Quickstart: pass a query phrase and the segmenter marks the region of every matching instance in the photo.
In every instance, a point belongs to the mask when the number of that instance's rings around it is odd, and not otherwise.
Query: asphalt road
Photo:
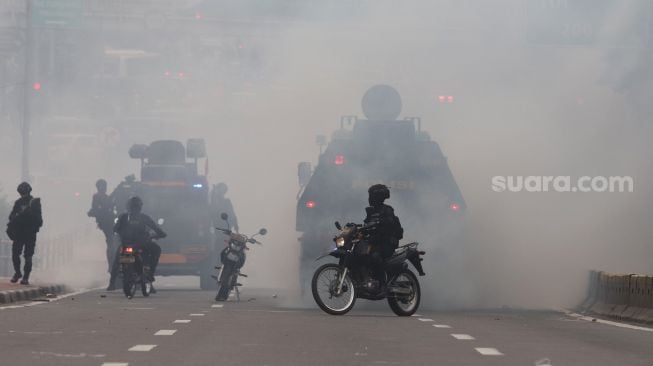
[[[653,332],[588,321],[558,312],[512,311],[451,311],[445,312],[419,311],[419,316],[397,318],[383,303],[376,306],[359,306],[346,316],[329,316],[316,309],[295,309],[284,306],[288,299],[272,290],[244,289],[241,302],[230,301],[214,308],[213,293],[191,289],[197,280],[159,279],[159,293],[149,298],[137,297],[129,301],[119,292],[93,291],[69,296],[50,303],[24,304],[0,310],[0,365],[113,365],[258,365],[281,366],[304,365],[548,365],[653,365]]]

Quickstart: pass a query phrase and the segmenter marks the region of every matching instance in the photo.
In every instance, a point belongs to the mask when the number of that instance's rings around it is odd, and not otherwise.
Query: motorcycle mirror
[[[259,234],[262,235],[266,235],[267,233],[267,229],[263,228],[262,227],[259,231]]]
[[[335,225],[338,230],[342,230],[342,228],[341,224],[337,221],[336,220]]]
[[[226,220],[224,221],[228,220],[229,217],[228,214],[223,212],[222,214],[221,212],[221,216],[220,216],[222,220]]]

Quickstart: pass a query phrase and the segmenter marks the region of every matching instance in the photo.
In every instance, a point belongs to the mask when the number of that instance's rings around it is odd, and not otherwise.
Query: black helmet
[[[368,200],[370,205],[373,206],[379,205],[383,203],[386,198],[387,200],[390,196],[390,192],[387,186],[380,184],[376,184],[371,186],[368,190],[369,196]]]
[[[98,190],[105,191],[107,190],[107,181],[103,179],[98,179],[95,184],[95,185]]]
[[[32,188],[30,184],[26,182],[23,182],[18,185],[17,190],[20,195],[27,195],[31,193],[32,189]]]
[[[214,190],[215,194],[222,196],[223,196],[227,193],[228,189],[228,187],[225,183],[221,182],[215,185],[214,186]]]
[[[143,203],[142,199],[137,196],[133,196],[127,201],[126,208],[129,213],[137,213],[141,212],[142,207]]]

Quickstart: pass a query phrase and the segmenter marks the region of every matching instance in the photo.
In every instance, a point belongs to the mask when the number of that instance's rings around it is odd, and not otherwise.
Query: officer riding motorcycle
[[[385,282],[384,262],[393,255],[398,246],[399,240],[403,238],[403,229],[398,217],[394,213],[394,208],[383,203],[390,197],[390,192],[387,186],[380,184],[374,184],[368,190],[368,202],[370,206],[366,208],[366,216],[364,224],[370,237],[370,242],[375,244],[369,247],[369,264],[372,271],[371,287],[378,287],[378,284]]]
[[[129,199],[127,203],[127,212],[120,215],[114,227],[114,232],[120,235],[122,246],[128,245],[143,249],[145,254],[144,258],[150,269],[148,275],[150,281],[154,283],[154,276],[161,252],[161,247],[152,240],[155,239],[165,238],[167,235],[151,217],[141,212],[142,211],[143,201],[137,196]],[[116,260],[112,271],[110,283],[108,290],[115,290],[115,281],[118,271],[118,261]],[[155,235],[150,235],[152,231]],[[116,254],[116,259],[120,256]]]

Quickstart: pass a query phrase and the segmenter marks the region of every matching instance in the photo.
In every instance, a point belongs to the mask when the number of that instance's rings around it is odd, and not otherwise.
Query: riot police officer
[[[238,221],[231,201],[230,199],[225,197],[229,187],[224,183],[221,182],[213,186],[210,205],[211,213],[213,220],[214,226],[221,226],[222,224],[220,216],[223,212],[228,214],[232,225],[232,229],[237,232],[239,231]]]
[[[364,221],[365,227],[370,236],[371,247],[370,258],[370,262],[372,269],[377,280],[382,281],[384,276],[383,267],[384,261],[392,255],[397,247],[399,240],[403,238],[403,229],[398,217],[394,214],[394,210],[391,206],[384,204],[384,201],[390,197],[390,192],[387,186],[380,184],[374,184],[368,190],[368,202],[370,206],[366,208],[366,217]]]
[[[9,282],[15,283],[22,278],[20,283],[28,286],[30,274],[32,270],[32,260],[35,250],[36,239],[37,233],[43,225],[42,212],[40,199],[36,198],[31,195],[32,188],[28,182],[21,182],[17,188],[20,198],[15,201],[14,205],[9,217],[9,221],[7,225],[7,233],[9,237],[13,242],[12,247],[12,260],[15,273]],[[21,272],[21,264],[20,255],[23,254],[25,261],[23,272]]]
[[[123,213],[127,206],[127,201],[132,197],[138,196],[143,197],[142,187],[140,183],[136,182],[136,178],[134,174],[129,174],[131,175],[126,176],[122,182],[114,189],[110,196],[113,201],[115,205],[116,211],[119,214]]]
[[[111,270],[113,254],[115,250],[113,247],[113,229],[115,217],[114,210],[114,202],[111,196],[107,195],[107,182],[103,179],[99,179],[96,183],[97,192],[93,195],[91,208],[87,214],[90,217],[94,217],[98,227],[103,233],[105,237],[106,247],[106,256],[109,273]]]

